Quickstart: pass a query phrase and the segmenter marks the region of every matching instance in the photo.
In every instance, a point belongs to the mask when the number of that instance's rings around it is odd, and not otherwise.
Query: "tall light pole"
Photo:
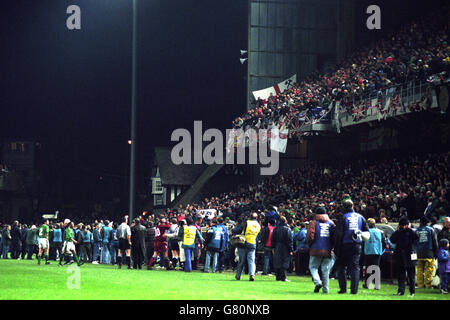
[[[137,29],[137,0],[133,0],[132,6],[133,16],[132,39],[132,82],[131,105],[131,145],[130,168],[130,182],[129,205],[129,218],[130,224],[133,219],[135,208],[135,163],[136,141],[136,63],[137,55],[136,57]]]

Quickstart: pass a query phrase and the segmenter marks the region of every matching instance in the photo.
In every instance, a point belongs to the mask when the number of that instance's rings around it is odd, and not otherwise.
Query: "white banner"
[[[296,81],[296,74],[293,75],[293,76],[271,87],[256,91],[252,91],[254,97],[257,101],[259,97],[263,100],[266,100],[270,95],[270,93],[275,96],[279,94],[289,88],[293,86]]]
[[[278,125],[279,124],[274,124],[271,129],[270,138],[271,136],[270,143],[270,147],[271,149],[280,153],[285,153],[286,151],[288,139],[288,135],[289,131],[284,124],[280,129]]]

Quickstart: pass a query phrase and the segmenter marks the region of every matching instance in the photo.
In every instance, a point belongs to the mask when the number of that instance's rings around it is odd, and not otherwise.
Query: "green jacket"
[[[31,229],[27,230],[25,237],[26,237],[26,244],[28,245],[32,245],[36,244],[37,240],[38,230],[37,228],[35,229]]]

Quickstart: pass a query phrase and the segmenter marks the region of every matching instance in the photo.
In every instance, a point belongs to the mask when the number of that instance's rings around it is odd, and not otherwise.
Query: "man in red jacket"
[[[154,253],[147,266],[148,270],[151,270],[154,262],[158,255],[158,254],[162,256],[164,260],[164,264],[167,270],[171,269],[169,265],[168,250],[168,243],[166,237],[166,230],[170,229],[171,225],[167,222],[165,218],[161,218],[161,222],[155,229],[155,236]]]

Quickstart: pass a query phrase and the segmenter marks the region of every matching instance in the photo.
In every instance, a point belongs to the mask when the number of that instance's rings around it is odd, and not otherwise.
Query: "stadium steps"
[[[176,198],[171,204],[172,208],[178,207],[181,203],[184,207],[184,205],[192,203],[199,200],[199,198],[201,191],[205,185],[225,164],[214,164],[208,166],[196,180],[192,186],[183,193]]]

